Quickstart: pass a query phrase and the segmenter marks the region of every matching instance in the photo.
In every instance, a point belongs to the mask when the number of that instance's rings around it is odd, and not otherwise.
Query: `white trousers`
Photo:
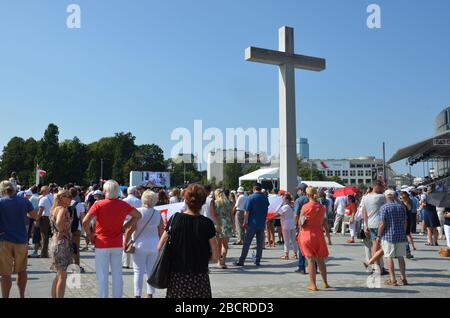
[[[442,212],[438,212],[438,216],[440,223],[441,226],[437,228],[439,237],[443,237],[444,235],[444,224],[445,220],[444,213]]]
[[[356,235],[356,221],[353,221],[355,222],[349,224],[350,235],[351,237],[355,237]]]
[[[298,249],[298,244],[296,238],[296,231],[295,229],[289,230],[283,230],[285,229],[282,230],[284,241],[284,252],[287,253],[289,253],[290,248],[293,252],[297,253]]]
[[[142,296],[143,282],[144,278],[144,274],[147,274],[147,278],[149,278],[152,272],[153,267],[156,261],[158,254],[157,252],[144,252],[138,249],[137,248],[133,256],[134,281],[134,286],[135,296]],[[155,289],[151,285],[147,284],[147,294],[152,296],[155,292]]]
[[[112,298],[121,298],[123,294],[122,260],[122,256],[123,248],[95,248],[95,260],[96,274],[99,296],[99,298],[108,298],[109,292],[109,270],[111,267],[112,285]]]
[[[450,248],[450,226],[448,225],[444,225],[445,236],[446,238],[447,243],[447,247]]]

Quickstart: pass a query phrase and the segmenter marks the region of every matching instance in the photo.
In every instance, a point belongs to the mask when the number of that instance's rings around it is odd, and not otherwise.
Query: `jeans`
[[[99,296],[99,298],[108,298],[109,292],[108,288],[109,286],[109,268],[111,265],[112,285],[112,298],[121,298],[123,294],[122,260],[122,256],[123,248],[95,248],[95,260],[96,274]]]
[[[81,230],[80,232],[79,230],[72,233],[72,243],[74,243],[77,247],[77,251],[75,255],[74,256],[74,264],[80,266],[80,248]]]
[[[307,269],[306,268],[306,262],[305,258],[302,253],[300,246],[299,244],[298,246],[298,269],[303,270]]]
[[[40,232],[41,238],[41,257],[47,258],[48,256],[49,239],[50,235],[50,222],[49,217],[42,216],[39,221]]]
[[[257,245],[256,256],[255,264],[259,264],[261,260],[262,256],[262,252],[264,247],[265,234],[264,233],[264,228],[260,229],[257,229],[251,227],[247,229],[241,255],[239,259],[239,263],[244,264],[245,260],[247,257],[250,246],[253,239],[256,234]]]
[[[157,252],[149,252],[141,251],[140,249],[136,249],[133,255],[134,282],[134,286],[135,296],[142,296],[143,283],[144,279],[144,274],[147,274],[147,278],[151,277],[152,270],[157,258],[158,254]],[[155,293],[155,289],[147,283],[147,295],[152,295]]]

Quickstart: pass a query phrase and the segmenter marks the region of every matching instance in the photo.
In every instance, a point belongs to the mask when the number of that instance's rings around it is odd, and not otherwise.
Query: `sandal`
[[[423,245],[429,246],[433,246],[433,244],[428,242]]]
[[[312,292],[318,291],[317,287],[315,286],[307,286],[307,289],[310,291],[314,291]]]
[[[385,285],[392,286],[398,286],[397,282],[396,280],[392,281],[393,280],[389,279],[385,281]]]
[[[401,281],[401,285],[404,286],[405,286],[409,285],[406,279],[402,279]]]
[[[297,253],[294,253],[293,255],[293,259],[298,259],[298,257]]]
[[[289,260],[289,256],[287,255],[282,255],[284,256],[280,257],[280,259],[285,260]]]

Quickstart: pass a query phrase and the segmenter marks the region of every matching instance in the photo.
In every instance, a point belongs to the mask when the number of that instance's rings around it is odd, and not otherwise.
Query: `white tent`
[[[259,182],[267,180],[274,182],[279,180],[279,168],[262,168],[243,176],[239,177],[239,185],[241,185],[243,181],[254,181]],[[329,181],[303,181],[297,176],[297,184],[304,183],[309,186],[317,187],[322,188],[334,188],[336,189],[345,187],[338,183]]]
[[[261,168],[261,169],[254,171],[239,178],[239,185],[241,185],[243,181],[255,181],[260,182],[264,180],[278,181],[279,177],[279,168]]]
[[[327,189],[331,188],[335,189],[344,188],[344,186],[336,182],[328,181],[303,181],[301,182],[309,186],[320,188],[327,188]]]

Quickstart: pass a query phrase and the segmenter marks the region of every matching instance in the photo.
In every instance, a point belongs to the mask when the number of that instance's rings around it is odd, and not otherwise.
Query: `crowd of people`
[[[296,259],[296,273],[310,275],[309,291],[317,291],[316,275],[320,272],[323,289],[329,288],[326,264],[333,235],[350,234],[347,244],[352,245],[358,240],[364,243],[363,264],[369,274],[389,275],[386,285],[408,285],[405,258],[411,258],[416,247],[411,234],[417,232],[417,224],[421,224],[421,233],[427,236],[427,245],[437,246],[445,234],[450,249],[450,211],[448,207],[435,207],[428,202],[429,189],[418,190],[410,187],[401,192],[390,189],[378,180],[366,193],[357,192],[336,197],[331,189],[318,189],[301,184],[296,194],[280,190],[265,191],[259,183],[247,192],[242,186],[235,191],[194,184],[182,189],[148,189],[141,187],[120,188],[116,181],[110,179],[100,187],[96,185],[86,188],[70,184],[60,187],[54,184],[21,188],[14,172],[10,179],[0,182],[0,269],[2,296],[9,297],[12,284],[12,274],[17,272],[17,283],[20,297],[24,297],[27,283],[27,258],[51,258],[51,268],[56,274],[50,293],[55,298],[64,297],[68,272],[74,263],[83,272],[80,262],[80,251],[91,248],[95,253],[95,270],[99,297],[106,298],[109,294],[109,272],[112,277],[112,296],[118,298],[123,296],[123,270],[132,268],[134,273],[134,295],[138,298],[143,296],[144,281],[151,276],[159,251],[170,237],[171,259],[167,297],[196,297],[207,298],[212,296],[208,270],[213,265],[223,270],[229,270],[227,257],[230,243],[243,246],[240,257],[233,263],[234,267],[244,267],[253,240],[256,236],[256,250],[252,256],[253,263],[260,267],[264,249],[274,248],[278,244],[285,246],[280,260]],[[184,208],[165,223],[155,206],[184,202]],[[282,196],[282,204],[273,215],[268,215],[270,194]],[[152,298],[156,290],[147,281],[145,297]],[[399,260],[400,282],[396,278],[393,259]],[[83,238],[85,247],[80,247]],[[29,245],[33,251],[28,253]]]

